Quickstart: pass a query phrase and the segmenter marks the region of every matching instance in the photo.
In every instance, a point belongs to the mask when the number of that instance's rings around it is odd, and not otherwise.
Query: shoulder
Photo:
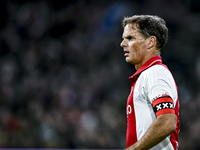
[[[149,68],[144,71],[143,72],[142,74],[148,78],[154,79],[165,78],[173,78],[171,73],[169,69],[164,65],[155,65]]]
[[[160,73],[160,71],[164,71],[166,73],[170,73],[169,68],[168,70],[167,66],[158,64],[158,65],[151,66],[151,67],[145,70],[146,72],[151,73],[151,72]]]
[[[143,81],[145,81],[145,86],[149,88],[155,87],[160,88],[172,88],[173,86],[173,90],[176,86],[176,84],[174,79],[171,73],[167,67],[163,65],[155,65],[151,67],[142,72],[141,76],[142,76]]]
[[[163,95],[167,95],[171,97],[174,100],[178,99],[177,98],[177,90],[175,81],[171,73],[167,67],[163,65],[156,65],[154,66],[153,66],[144,71],[145,85],[147,93],[149,93],[149,96],[152,102],[153,98],[154,99]]]

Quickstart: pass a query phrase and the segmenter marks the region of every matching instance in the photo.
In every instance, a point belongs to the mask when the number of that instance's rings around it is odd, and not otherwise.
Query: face
[[[123,40],[120,45],[123,49],[125,53],[124,56],[126,57],[126,61],[129,63],[133,64],[137,70],[147,61],[146,58],[148,53],[147,42],[143,35],[139,32],[138,31],[136,24],[127,24],[124,29],[123,36]]]

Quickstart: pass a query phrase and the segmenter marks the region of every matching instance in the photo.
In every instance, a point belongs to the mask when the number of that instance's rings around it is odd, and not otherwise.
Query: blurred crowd
[[[195,149],[200,149],[200,114],[200,41],[200,1],[198,0],[157,0],[153,1],[149,0],[125,0],[121,1],[113,0],[20,0],[1,0],[0,5],[0,113],[0,148],[63,148],[68,149],[75,148],[98,149],[100,148],[121,149],[125,148],[126,117],[126,101],[130,88],[130,84],[127,78],[135,72],[135,68],[125,62],[123,50],[120,46],[123,29],[121,25],[124,16],[130,16],[136,14],[150,14],[157,15],[165,19],[169,30],[169,39],[167,44],[162,53],[163,62],[168,65],[177,83],[179,91],[179,97],[181,106],[180,111],[181,131],[179,136],[181,150]]]

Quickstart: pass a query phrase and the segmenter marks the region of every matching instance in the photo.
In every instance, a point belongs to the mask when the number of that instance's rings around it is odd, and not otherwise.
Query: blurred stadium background
[[[180,150],[200,150],[200,144],[200,56],[200,0],[120,0],[122,1],[112,0],[1,0],[0,5],[0,110],[0,148],[59,148],[70,149],[74,148],[81,149],[125,149],[126,116],[126,99],[129,93],[130,87],[128,79],[135,71],[134,67],[126,63],[124,58],[124,54],[120,45],[123,30],[121,23],[124,16],[131,16],[135,14],[147,14],[158,15],[166,20],[169,31],[169,40],[162,54],[163,60],[172,72],[179,88],[179,94],[181,106],[180,112],[181,130],[179,137],[180,139]]]

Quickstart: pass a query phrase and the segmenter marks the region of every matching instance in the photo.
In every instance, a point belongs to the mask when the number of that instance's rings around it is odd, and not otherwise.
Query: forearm
[[[174,114],[165,114],[163,115],[158,117],[155,122],[151,125],[145,134],[140,140],[130,147],[129,146],[128,150],[146,150],[151,148],[159,143],[172,133],[175,130],[176,126],[176,118]]]

